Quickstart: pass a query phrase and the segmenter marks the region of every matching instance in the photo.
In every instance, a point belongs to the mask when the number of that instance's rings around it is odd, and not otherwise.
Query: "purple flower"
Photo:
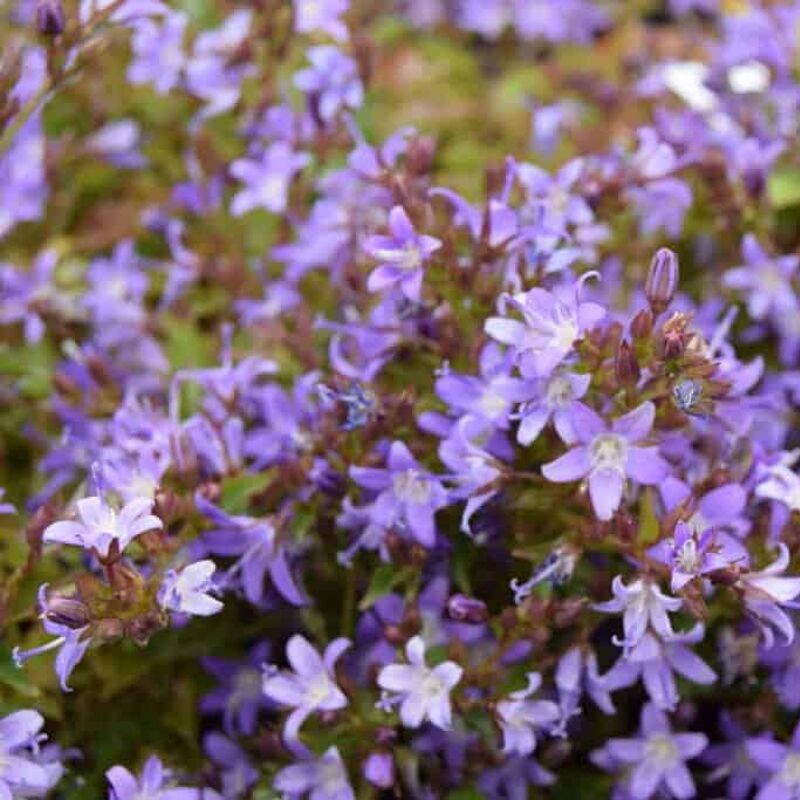
[[[151,756],[145,763],[139,780],[126,767],[114,766],[107,770],[106,776],[110,785],[108,800],[140,800],[144,798],[151,800],[221,800],[220,796],[213,790],[163,786],[171,782],[171,773],[165,770],[158,756]]]
[[[664,713],[652,704],[645,704],[641,714],[641,736],[634,739],[612,738],[606,746],[609,755],[618,762],[632,767],[630,775],[626,780],[626,786],[632,800],[646,800],[656,795],[660,788],[664,788],[676,798],[690,798],[696,795],[695,785],[685,762],[699,755],[707,747],[708,739],[703,733],[673,733]]]
[[[215,589],[212,578],[217,566],[211,560],[201,560],[184,567],[180,571],[170,570],[166,573],[158,592],[158,601],[163,610],[198,616],[210,616],[222,610],[223,604],[209,594]]]
[[[753,234],[747,234],[742,241],[742,257],[745,263],[726,272],[723,277],[723,282],[727,287],[743,293],[746,298],[748,312],[753,319],[761,320],[773,315],[798,315],[798,302],[792,283],[792,279],[800,262],[800,257],[794,255],[773,257],[763,249]]]
[[[664,595],[656,584],[648,579],[638,578],[626,587],[620,576],[616,576],[611,584],[614,599],[593,605],[594,609],[606,613],[623,613],[623,621],[624,639],[617,643],[628,650],[636,646],[641,641],[649,626],[663,639],[669,639],[675,635],[668,614],[677,611],[682,605],[682,600]]]
[[[300,750],[298,735],[299,729],[306,718],[316,711],[332,711],[347,707],[348,700],[336,683],[334,672],[336,662],[352,643],[346,638],[336,639],[327,646],[323,658],[303,636],[296,634],[289,639],[286,648],[287,658],[294,672],[267,670],[264,676],[263,689],[265,695],[276,702],[294,708],[284,724],[284,738],[288,745],[296,750]]]
[[[177,84],[186,59],[183,50],[182,44],[188,19],[181,11],[164,15],[160,25],[148,17],[136,22],[131,44],[134,56],[128,70],[128,80],[134,84],[152,83],[159,94],[166,94]]]
[[[793,471],[785,463],[779,463],[764,470],[762,478],[755,489],[755,496],[780,503],[791,511],[800,511],[800,475]]]
[[[286,797],[294,799],[307,796],[312,800],[355,800],[356,796],[349,781],[345,767],[337,747],[331,745],[320,758],[313,758],[293,764],[280,770],[275,777],[273,785],[276,790],[285,793]]]
[[[264,696],[262,667],[269,660],[270,646],[269,642],[261,642],[254,646],[243,661],[231,661],[215,657],[206,657],[201,660],[204,669],[218,679],[220,685],[201,698],[200,707],[202,712],[208,714],[222,712],[224,730],[229,734],[237,732],[248,735],[255,733],[259,711],[271,707],[271,702]]]
[[[202,540],[208,551],[219,556],[237,558],[220,579],[226,588],[238,581],[248,600],[255,605],[264,603],[265,587],[265,577],[268,573],[275,589],[285,600],[295,605],[305,605],[307,599],[297,584],[292,572],[285,547],[280,543],[275,527],[269,519],[258,519],[248,516],[230,515],[197,493],[194,498],[197,508],[216,527],[202,534]]]
[[[712,528],[698,534],[697,529],[687,522],[679,521],[676,526],[673,538],[664,543],[661,550],[672,570],[671,583],[671,591],[677,592],[694,579],[730,565],[735,562],[735,554],[726,549],[723,542],[718,541],[716,533]]]
[[[369,511],[371,520],[386,528],[403,522],[414,538],[426,547],[433,547],[436,537],[435,512],[449,503],[448,494],[436,477],[422,468],[403,442],[395,441],[390,448],[385,469],[350,466],[350,475],[358,485],[378,494]]]
[[[451,661],[446,661],[432,668],[427,665],[425,659],[425,644],[421,636],[415,636],[406,644],[407,665],[391,664],[383,667],[378,676],[378,685],[384,690],[393,694],[386,698],[386,704],[400,703],[399,715],[404,726],[417,729],[426,719],[439,728],[450,729],[452,717],[450,692],[461,679],[463,668]]]
[[[689,631],[673,634],[661,640],[648,631],[637,644],[625,652],[605,676],[605,682],[609,689],[615,690],[632,685],[641,679],[651,701],[659,708],[666,710],[674,709],[679,699],[674,672],[696,684],[709,685],[716,681],[717,675],[686,645],[701,642],[706,631],[700,622]]]
[[[496,705],[503,737],[503,753],[527,756],[534,752],[536,745],[536,737],[537,729],[550,729],[560,717],[560,710],[556,703],[546,700],[531,700],[530,696],[536,692],[542,683],[540,673],[532,672],[527,674],[528,685],[525,689],[512,693],[509,699],[501,701]]]
[[[322,122],[330,123],[340,111],[357,109],[362,105],[364,93],[355,61],[343,53],[335,46],[323,45],[310,48],[306,53],[311,66],[296,73],[294,80],[295,86],[310,97]]]
[[[609,520],[620,505],[626,477],[645,485],[653,485],[663,480],[669,472],[669,465],[659,456],[657,447],[642,447],[637,445],[649,435],[655,417],[655,406],[649,401],[613,421],[610,426],[592,410],[580,402],[574,402],[569,411],[572,425],[578,444],[564,455],[542,467],[542,474],[549,480],[556,482],[569,482],[586,477],[593,508],[599,520]]]
[[[231,165],[230,174],[245,185],[233,198],[230,209],[233,216],[240,216],[256,208],[264,208],[276,214],[283,214],[287,208],[289,188],[294,175],[310,162],[310,155],[303,153],[295,153],[286,142],[277,142],[266,148],[260,159],[246,158],[237,159]]]
[[[13,504],[0,502],[0,514],[16,514],[16,510]],[[5,493],[5,489],[0,486],[0,499],[1,501]]]
[[[501,316],[488,318],[484,327],[487,334],[498,341],[514,348],[521,373],[525,377],[546,377],[572,352],[575,341],[599,322],[605,315],[605,309],[595,303],[580,301],[578,296],[581,286],[587,275],[576,284],[574,291],[564,298],[538,287],[511,296],[502,295],[498,309],[504,314],[509,305],[523,315],[523,322]]]
[[[112,543],[116,543],[119,552],[123,552],[133,539],[145,532],[163,528],[162,520],[150,513],[153,507],[152,498],[138,498],[130,501],[118,512],[99,496],[80,499],[76,504],[80,521],[61,521],[53,523],[46,528],[42,539],[46,542],[53,542],[82,547],[88,550],[94,549],[103,557],[107,557]]]
[[[572,416],[569,412],[573,402],[582,398],[588,390],[591,380],[591,374],[578,374],[562,369],[558,369],[547,377],[536,381],[532,385],[532,396],[527,397],[514,416],[520,420],[517,432],[517,441],[523,445],[531,445],[537,438],[551,419],[560,438],[567,443],[574,442],[577,438],[572,426]]]
[[[225,800],[237,800],[244,797],[250,787],[257,781],[259,774],[250,762],[245,752],[232,740],[216,732],[211,732],[205,736],[203,744],[205,753],[220,771],[222,794]]]
[[[726,780],[726,797],[730,800],[747,800],[751,795],[752,789],[762,783],[765,777],[763,768],[754,762],[748,751],[748,736],[729,713],[723,712],[720,716],[720,727],[728,742],[711,744],[703,753],[701,758],[702,762],[715,768],[709,776],[709,781]]]
[[[12,655],[18,669],[31,657],[57,649],[58,653],[55,662],[55,669],[62,691],[71,691],[67,684],[70,674],[81,660],[91,641],[91,636],[85,636],[88,629],[88,615],[85,609],[81,608],[81,604],[76,602],[68,607],[69,613],[65,613],[65,605],[62,598],[56,598],[52,604],[47,594],[47,584],[42,584],[38,592],[38,600],[40,615],[45,631],[56,638],[41,646],[22,652],[18,646],[14,648]]]
[[[381,292],[390,287],[397,286],[405,297],[414,302],[420,302],[424,265],[433,253],[441,247],[441,241],[430,236],[417,234],[411,222],[402,206],[394,206],[389,214],[390,236],[376,235],[367,238],[362,246],[369,255],[382,263],[369,275],[367,289],[372,292]]]
[[[800,577],[787,577],[782,574],[789,565],[790,558],[788,548],[780,541],[778,558],[762,571],[742,573],[734,587],[742,594],[747,610],[759,626],[764,637],[766,646],[771,647],[774,642],[773,629],[781,634],[788,645],[793,641],[795,633],[794,626],[790,618],[782,609],[781,605],[794,606],[791,602],[800,594]]]
[[[35,710],[20,710],[0,718],[0,797],[4,800],[15,798],[44,797],[60,778],[63,768],[58,764],[46,765],[38,762],[35,758],[40,740],[47,737],[40,732],[44,724],[44,718]]]
[[[608,680],[608,674],[600,676],[597,658],[594,651],[589,647],[583,648],[577,645],[572,647],[559,659],[555,675],[555,683],[558,690],[561,721],[559,732],[562,732],[569,718],[578,712],[582,691],[586,692],[597,706],[606,714],[615,714],[615,709],[609,693],[611,686]]]
[[[760,737],[749,740],[746,744],[747,752],[756,765],[766,771],[769,776],[756,795],[756,800],[798,800],[800,796],[800,723],[795,728],[790,743],[786,745],[765,737]]]
[[[295,30],[299,33],[310,33],[316,31],[323,31],[338,41],[345,41],[348,36],[347,26],[339,17],[347,11],[349,6],[349,0],[294,0]]]
[[[362,773],[365,779],[374,786],[379,788],[388,789],[392,787],[395,781],[395,769],[393,757],[390,753],[377,751],[370,754],[365,760],[362,766]]]

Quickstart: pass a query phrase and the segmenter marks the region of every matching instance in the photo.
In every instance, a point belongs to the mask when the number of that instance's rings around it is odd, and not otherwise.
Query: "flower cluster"
[[[52,797],[167,800],[418,798],[569,796],[641,800],[703,796],[800,800],[800,165],[800,0],[393,0],[295,0],[234,4],[155,0],[11,0],[0,24],[0,708],[0,800]],[[45,744],[45,720],[60,744]]]

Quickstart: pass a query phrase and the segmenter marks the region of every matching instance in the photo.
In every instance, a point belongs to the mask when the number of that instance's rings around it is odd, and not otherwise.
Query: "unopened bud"
[[[64,31],[65,25],[65,16],[61,0],[38,0],[36,7],[35,17],[38,32],[45,36],[58,36]]]
[[[631,334],[635,341],[645,341],[651,336],[653,329],[653,321],[652,314],[649,310],[643,309],[636,314],[631,322],[630,328]]]
[[[649,269],[645,286],[645,294],[653,312],[657,315],[665,311],[674,298],[677,289],[679,276],[678,256],[671,250],[667,248],[660,248],[653,257]]]
[[[476,624],[484,622],[487,618],[488,614],[486,605],[483,601],[461,594],[455,594],[449,598],[447,606],[447,612],[449,617],[454,620],[461,622]]]
[[[56,595],[47,596],[46,607],[43,612],[44,618],[53,623],[77,630],[86,626],[89,621],[89,613],[87,607],[78,599]]]
[[[622,340],[618,346],[615,358],[615,375],[618,382],[622,385],[631,385],[636,383],[640,379],[641,372],[637,358],[630,344],[627,340]]]

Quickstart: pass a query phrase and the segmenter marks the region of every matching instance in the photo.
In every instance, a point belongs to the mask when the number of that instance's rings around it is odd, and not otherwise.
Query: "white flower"
[[[378,684],[382,689],[396,693],[389,702],[400,701],[400,717],[403,724],[411,728],[419,727],[426,719],[439,728],[448,729],[451,724],[452,713],[449,692],[460,681],[463,671],[459,665],[451,661],[444,662],[432,668],[425,663],[425,645],[421,636],[415,636],[406,644],[407,665],[393,664],[384,667],[378,677]]]
[[[217,567],[211,560],[203,560],[189,565],[179,572],[172,570],[167,572],[159,592],[159,603],[163,609],[198,616],[209,616],[217,613],[223,608],[223,604],[207,593],[213,589],[212,576]]]

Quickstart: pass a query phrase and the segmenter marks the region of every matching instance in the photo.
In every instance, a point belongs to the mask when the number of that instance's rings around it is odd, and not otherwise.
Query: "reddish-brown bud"
[[[624,385],[633,385],[639,380],[641,373],[640,367],[635,354],[630,344],[627,340],[622,340],[617,349],[615,357],[615,375],[619,384]]]
[[[634,316],[630,328],[631,334],[635,341],[646,341],[652,335],[653,327],[653,321],[652,314],[649,310],[643,309]]]

